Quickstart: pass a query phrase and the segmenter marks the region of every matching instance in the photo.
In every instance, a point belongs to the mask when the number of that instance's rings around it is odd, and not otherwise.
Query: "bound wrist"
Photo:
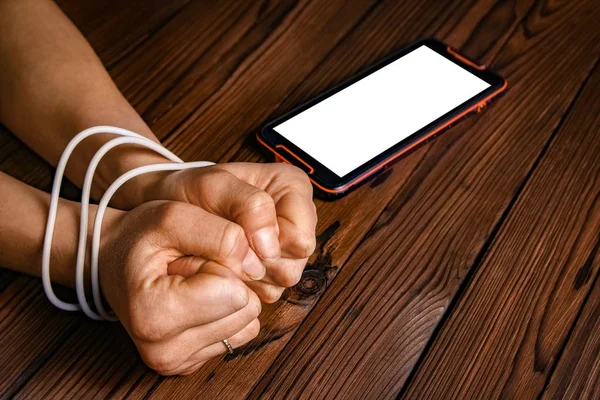
[[[123,174],[135,168],[146,165],[171,162],[168,159],[152,150],[139,145],[131,144],[122,144],[113,148],[105,154],[96,169],[91,192],[91,197],[96,200],[100,199],[108,187]],[[95,108],[91,110],[84,105],[77,115],[71,117],[67,125],[68,131],[79,132],[92,126],[106,125],[120,127],[136,133],[158,144],[161,144],[149,128],[139,116],[124,100],[119,98],[114,101],[115,104],[123,103],[117,107],[113,106],[99,109]],[[85,139],[77,148],[67,167],[66,176],[78,184],[82,184],[84,174],[90,161],[100,148],[108,142],[119,136],[107,133],[94,135]],[[127,181],[113,196],[109,205],[120,209],[129,210],[144,202],[148,188],[153,186],[158,177],[153,174],[144,174]]]
[[[111,206],[121,210],[131,210],[137,206],[149,201],[158,199],[157,193],[163,180],[171,172],[167,171],[161,171],[157,172],[151,172],[139,175],[129,180],[115,193],[110,202]],[[146,157],[138,162],[130,164],[127,168],[123,168],[121,172],[113,179],[117,179],[121,175],[132,169],[143,166],[161,163],[169,163],[171,161],[158,155],[157,157]]]

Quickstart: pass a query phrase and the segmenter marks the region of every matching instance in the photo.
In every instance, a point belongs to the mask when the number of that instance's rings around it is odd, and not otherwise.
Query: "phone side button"
[[[482,101],[484,102],[480,102],[477,106],[476,109],[477,113],[480,113],[487,104],[487,102],[486,101]]]

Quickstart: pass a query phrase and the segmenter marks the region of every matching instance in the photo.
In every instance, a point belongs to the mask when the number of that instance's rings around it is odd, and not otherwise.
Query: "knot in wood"
[[[300,281],[297,286],[298,291],[305,295],[313,295],[319,293],[324,290],[327,282],[325,275],[322,271],[314,270],[305,270]]]

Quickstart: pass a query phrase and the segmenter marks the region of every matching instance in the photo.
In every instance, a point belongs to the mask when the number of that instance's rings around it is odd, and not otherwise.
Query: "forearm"
[[[153,140],[158,141],[146,124],[117,89],[96,55],[85,39],[54,2],[47,0],[0,0],[0,120],[27,145],[51,164],[55,166],[67,144],[77,132],[94,125],[114,125],[134,131]],[[109,152],[98,167],[92,190],[92,197],[98,199],[114,179],[126,171],[138,166],[159,162],[166,162],[164,158],[150,151],[133,146],[122,146]],[[78,146],[67,167],[66,176],[81,187],[87,166],[97,149],[114,136],[101,134],[87,139]],[[133,181],[116,194],[112,204],[122,208],[131,208],[142,201],[141,185]]]
[[[40,276],[41,270],[42,249],[50,200],[50,195],[27,185],[0,172],[0,266],[35,276]],[[51,280],[69,287],[75,287],[75,270],[79,227],[80,205],[74,202],[61,199],[59,203],[51,255]],[[110,230],[114,220],[120,215],[120,211],[109,209],[103,227],[103,231]],[[91,238],[92,224],[92,219],[95,215],[96,206],[90,206],[90,218],[88,238]]]

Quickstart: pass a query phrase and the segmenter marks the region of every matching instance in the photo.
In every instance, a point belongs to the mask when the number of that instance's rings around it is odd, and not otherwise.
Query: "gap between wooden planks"
[[[485,9],[487,3],[485,2],[481,2],[476,5],[481,9]],[[92,386],[94,382],[91,380],[93,380],[92,376],[88,376],[89,380],[88,384],[92,384]],[[133,355],[131,354],[125,354],[125,358],[130,359]],[[422,22],[424,21],[421,19],[416,20],[418,21],[413,22],[414,25],[418,25],[419,21]],[[78,388],[81,384],[82,384],[80,380],[76,384]],[[127,372],[131,372],[130,368],[126,368]],[[113,392],[116,394],[121,393],[121,391],[116,391],[118,392]],[[390,43],[390,39],[386,38],[387,41],[388,39],[388,44]],[[411,35],[417,35],[417,33],[411,33]],[[79,333],[77,334],[82,334],[81,330],[77,332]],[[385,186],[382,186],[382,190],[385,189]],[[61,357],[64,358],[64,354],[61,354]],[[403,41],[402,44],[406,43],[406,41]],[[59,377],[62,375],[58,374],[57,376]],[[119,384],[120,380],[116,383]],[[71,384],[75,384],[72,381]],[[178,16],[177,18],[182,18]],[[157,36],[161,33],[159,32]],[[36,315],[34,314],[36,313],[32,314],[30,315]],[[136,368],[136,370],[134,372],[138,370]],[[52,372],[56,372],[58,371],[54,371]],[[66,346],[69,348],[71,347]],[[89,370],[86,371],[90,372]],[[179,20],[176,21],[179,22]],[[172,22],[175,23],[175,21]],[[135,375],[135,374],[136,373],[132,374]],[[430,14],[432,13],[427,13]]]
[[[484,10],[486,6],[486,2],[481,2],[476,4],[476,6],[480,8],[484,8]],[[383,187],[382,185],[382,193],[386,188],[385,184]],[[416,25],[418,25],[418,22],[421,20],[417,20],[415,24]],[[493,14],[494,16],[498,14],[495,11]],[[404,44],[406,43],[406,40],[405,40],[401,43]],[[414,33],[410,33],[410,35],[417,35]],[[389,185],[387,188],[388,189],[389,189]],[[502,11],[502,9],[499,10]],[[471,11],[470,9],[469,11]],[[121,393],[120,391],[119,393]]]
[[[287,303],[267,313],[266,327],[257,346],[260,351],[259,355],[254,354],[241,360],[236,359],[237,365],[218,364],[217,368],[211,367],[196,375],[194,380],[170,379],[151,389],[156,397],[174,393],[178,396],[197,395],[231,398],[244,395],[254,376],[261,374],[263,360],[270,361],[277,350],[288,340],[289,332],[294,330],[299,319],[303,317],[324,288],[321,284],[317,286],[316,294],[308,295],[294,290]],[[322,241],[329,241],[327,251],[323,252],[315,267],[309,270],[306,278],[322,282],[324,273],[330,279],[335,273],[336,261],[341,258],[340,251],[346,257],[363,235],[364,229],[368,227],[388,200],[393,194],[410,171],[406,171],[375,182],[380,183],[377,194],[366,191],[338,202],[326,204],[319,203],[321,215],[340,219],[341,223],[336,225],[336,219],[322,226]],[[353,57],[352,47],[364,45],[364,38],[374,34],[370,31],[376,26],[383,32],[389,32],[398,20],[395,13],[389,11],[392,6],[388,3],[388,9],[378,8],[372,13],[382,19],[376,24],[367,18],[353,36],[355,41],[345,45],[349,38],[344,40],[335,55],[327,59],[323,66],[319,66],[319,71],[335,70],[336,65],[343,64]],[[496,41],[506,36],[516,24],[512,8],[500,7],[491,7],[488,3],[482,2],[475,5],[481,9],[488,5],[487,10],[496,22],[502,14],[512,22],[508,24],[502,24],[503,30],[497,33],[497,37],[487,39],[481,46],[497,50]],[[405,43],[412,40],[411,35],[429,35],[433,32],[423,32],[423,22],[414,16],[405,20],[415,23],[408,29],[398,29],[398,37],[407,36]],[[398,38],[382,35],[379,40],[387,41],[389,48],[397,43]],[[239,160],[258,159],[248,151],[239,154]],[[319,74],[309,83],[321,84],[325,74]],[[382,44],[374,46],[372,41],[365,51],[376,52]],[[407,163],[412,168],[420,160],[416,157]],[[372,208],[358,206],[370,200]],[[437,151],[441,153],[449,142],[445,142]],[[308,86],[299,92],[305,94],[312,86]],[[524,13],[522,3],[516,12]],[[422,12],[426,12],[431,8],[423,7]],[[484,18],[487,22],[488,14],[484,13]],[[354,234],[360,235],[354,242]],[[472,23],[477,27],[479,21]],[[458,18],[462,14],[453,14]],[[447,22],[456,23],[455,19]]]
[[[25,313],[29,320],[33,319],[40,322],[46,322],[41,325],[38,323],[27,324],[26,322],[15,327],[17,330],[21,329],[19,333],[23,338],[37,334],[42,334],[46,333],[43,328],[50,329],[57,329],[55,325],[44,320],[39,316],[44,314],[45,310],[39,311],[39,307],[26,308]],[[241,22],[248,24],[258,31],[268,31],[269,26],[272,31],[273,27],[273,23],[278,21],[285,22],[283,18],[268,18],[270,16],[285,15],[286,10],[278,10],[280,9],[270,10],[269,8],[261,7],[260,13],[266,13],[267,18],[263,20],[261,16],[256,23],[248,18]],[[19,365],[30,366],[33,364],[43,364],[46,360],[47,356],[47,352],[43,352],[43,357],[28,361],[28,355],[39,353],[39,347],[33,344],[28,347],[30,348],[21,353],[21,357],[16,361],[20,363]],[[33,387],[40,391],[35,393],[42,395],[49,392],[64,392],[67,385],[58,387],[56,387],[41,385],[41,387],[34,382],[33,382],[24,390],[26,391]],[[51,367],[53,365],[51,361],[48,365],[50,367],[50,371],[53,375],[50,378],[46,377],[50,380],[54,380],[60,384],[64,375],[65,370],[57,370]],[[82,323],[83,327],[79,329],[76,335],[80,335],[84,333],[86,328],[87,329],[92,332],[98,332],[98,326],[91,323]],[[95,382],[92,377],[93,375],[92,371],[98,371],[94,368],[88,368],[86,367],[79,370],[81,372],[90,373],[90,376],[84,376],[83,382],[87,380],[84,378],[89,378],[86,383],[93,386]],[[66,354],[69,354],[68,350],[74,349],[70,345],[70,341],[58,350],[57,357],[64,359]],[[28,378],[28,376],[18,375],[19,368],[15,368],[14,371],[19,377],[17,383],[16,381],[11,389],[18,389],[23,382],[23,380]],[[69,380],[68,383],[75,387],[79,387],[82,381],[73,380]],[[238,48],[234,50],[243,54],[248,51],[252,53],[251,49]],[[135,355],[130,353],[125,355],[130,357],[129,358],[139,362]],[[37,287],[35,293],[41,300],[43,296]],[[31,374],[35,373],[37,369],[33,369],[27,368],[27,373]],[[55,349],[53,346],[45,346],[49,350],[51,355]],[[5,338],[6,342],[9,343],[14,342],[15,338]],[[69,324],[63,324],[63,329],[68,332]],[[345,24],[351,25],[352,20],[346,19]],[[54,339],[59,339],[49,334],[44,336]],[[180,22],[178,17],[172,21],[175,24]],[[97,363],[90,361],[96,365],[105,364],[103,361]],[[125,368],[127,372],[130,370],[122,364],[118,366]],[[334,30],[333,29],[332,34],[338,34],[340,33]],[[106,334],[103,329],[101,332],[101,336]],[[336,12],[335,7],[329,11],[332,12]],[[70,321],[77,321],[75,318],[71,317]],[[314,4],[313,11],[319,6]],[[369,3],[363,2],[361,7],[365,7],[363,6]],[[93,355],[102,357],[101,353]],[[344,2],[339,2],[341,8]],[[256,8],[251,15],[256,14]],[[42,302],[40,306],[46,308]],[[44,371],[40,371],[40,374],[44,375]],[[58,343],[57,346],[61,343],[55,341],[52,343]],[[328,47],[324,47],[325,52]],[[50,316],[54,311],[50,311]],[[77,357],[76,352],[73,357]],[[356,4],[352,7],[357,8]],[[67,350],[64,354],[63,349]],[[65,365],[65,363],[61,363],[60,365]],[[325,19],[322,23],[326,23]],[[291,32],[296,34],[299,32]],[[119,355],[123,355],[122,351]],[[141,369],[145,371],[145,367]],[[114,382],[119,384],[119,381]]]
[[[526,17],[500,54],[497,63],[512,85],[511,89],[493,110],[481,118],[476,137],[467,135],[433,166],[426,177],[408,194],[401,193],[394,199],[376,226],[351,259],[250,397],[388,397],[397,394],[479,253],[486,250],[484,244],[553,132],[594,62],[597,50],[594,45],[593,6],[590,1],[554,9],[548,9],[545,4],[537,4]],[[435,388],[434,376],[428,376],[427,384]]]
[[[542,396],[544,400],[560,398],[595,400],[600,397],[600,334],[600,274],[597,274],[596,279],[591,285],[591,289],[587,299],[583,306],[581,315],[578,321],[546,389]],[[592,261],[597,265],[600,261],[598,258],[597,245],[595,257]]]
[[[487,256],[449,318],[407,391],[406,398],[420,399],[446,397],[460,398],[473,393],[483,398],[538,398],[551,374],[572,326],[577,323],[578,312],[600,270],[600,264],[596,258],[600,240],[600,165],[597,158],[600,153],[600,118],[595,108],[600,104],[600,68],[597,67],[535,170],[500,231]],[[574,387],[588,379],[582,374],[571,377]],[[595,399],[600,395],[600,387],[595,387]],[[559,374],[555,380],[566,379]]]
[[[48,308],[39,284],[36,279],[27,277],[8,271],[1,272],[0,296],[0,347],[6,350],[1,352],[0,363],[2,370],[0,381],[0,397],[12,395],[28,379],[73,331],[78,318]],[[116,5],[111,2],[98,2],[82,7],[76,2],[64,0],[58,3],[74,21],[92,44],[103,61],[108,64],[114,63],[123,56],[137,43],[141,42],[185,5],[187,1],[174,1],[159,7],[156,1],[133,13],[132,2],[120,2]],[[0,125],[0,170],[39,188],[48,190],[52,180],[53,169],[32,152]],[[66,196],[73,198],[78,191],[73,185],[67,185]],[[125,20],[134,23],[123,29]],[[35,310],[36,315],[26,315],[28,310]],[[113,25],[112,29],[106,29],[108,25]],[[35,333],[28,335],[28,331]]]

